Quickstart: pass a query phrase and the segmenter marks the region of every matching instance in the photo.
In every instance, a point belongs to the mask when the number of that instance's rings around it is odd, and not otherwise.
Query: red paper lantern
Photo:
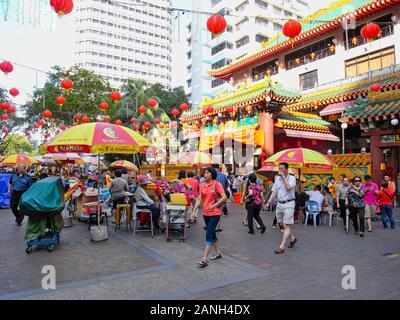
[[[175,117],[177,117],[179,114],[180,113],[178,109],[173,109],[171,112],[171,114]]]
[[[114,101],[119,101],[121,100],[121,96],[120,92],[116,91],[112,92],[111,96],[111,100]]]
[[[226,19],[222,16],[217,14],[213,15],[207,20],[207,28],[212,34],[216,35],[221,33],[226,29],[227,25]]]
[[[142,127],[142,131],[146,131],[147,129],[145,125],[143,123]]]
[[[0,70],[4,72],[6,74],[11,73],[13,70],[13,66],[10,62],[6,61],[2,61],[4,62],[0,63]]]
[[[153,99],[154,98],[150,98],[149,100],[148,98],[148,105],[151,107],[155,107],[157,104],[157,100]]]
[[[139,112],[143,114],[144,113],[145,113],[147,109],[146,108],[144,105],[141,105],[138,109]]]
[[[64,125],[60,125],[60,128],[63,132],[66,128],[66,126]]]
[[[60,16],[62,16],[68,14],[73,11],[74,5],[72,0],[50,0],[50,5],[55,12]]]
[[[152,124],[148,121],[146,121],[143,126],[147,129],[150,129],[151,125]]]
[[[122,121],[119,119],[118,118],[115,122],[116,125],[122,125]]]
[[[40,126],[37,122],[34,126],[35,130],[36,129],[40,128]]]
[[[194,125],[198,127],[200,124],[198,120],[195,120],[194,123]]]
[[[68,79],[64,79],[61,83],[61,87],[62,85],[63,89],[68,90],[72,89],[74,84],[72,83],[74,82]]]
[[[107,123],[111,120],[111,117],[109,116],[104,116],[103,121]]]
[[[302,26],[300,22],[296,20],[293,20],[289,19],[284,25],[282,31],[284,35],[292,39],[293,38],[294,38],[300,34],[302,30]]]
[[[62,96],[58,96],[56,99],[56,103],[60,105],[61,107],[65,102],[65,98]]]
[[[74,118],[76,121],[80,121],[82,117],[80,114],[76,114],[74,117]]]
[[[375,23],[371,22],[363,26],[360,33],[363,38],[369,40],[367,41],[371,41],[380,34],[381,31],[379,25]]]
[[[28,138],[30,136],[30,132],[27,130],[26,129],[25,134]]]
[[[11,94],[14,98],[15,97],[19,95],[19,90],[16,88],[12,88],[9,90],[10,96]]]
[[[208,108],[204,108],[202,112],[203,112],[204,115],[207,115],[208,111]]]
[[[49,138],[50,137],[50,133],[46,133],[44,136],[46,137],[44,138]]]
[[[5,112],[3,115],[2,113],[2,117],[1,115],[3,121],[7,121],[9,118],[9,117]]]
[[[42,114],[44,118],[45,118],[47,119],[52,117],[52,112],[48,110],[45,110]]]
[[[81,119],[82,122],[85,123],[89,123],[90,121],[89,117],[85,116],[84,115]]]
[[[78,124],[79,123],[75,122],[71,125],[73,126],[77,126]]]
[[[186,103],[184,103],[180,105],[180,110],[183,112],[187,111],[189,107],[188,106]]]
[[[135,125],[134,128],[135,131],[138,131],[140,127],[138,126],[140,125]]]
[[[229,106],[227,109],[228,114],[229,113],[233,113],[234,109],[234,107],[233,106]]]
[[[100,103],[100,109],[104,111],[106,111],[109,107],[108,103],[107,103],[103,101],[103,102]]]
[[[247,111],[245,112],[251,113],[253,110],[252,106],[248,105],[250,106],[246,106],[245,110]]]
[[[137,122],[137,119],[134,117],[133,116],[130,120],[131,123],[134,124]]]
[[[9,109],[10,105],[6,102],[2,102],[1,104],[1,108],[6,111],[7,110]]]
[[[46,122],[42,119],[41,119],[36,123],[40,126],[42,126],[46,124]]]
[[[374,92],[379,92],[381,89],[381,85],[379,83],[375,83],[371,85],[370,90]]]
[[[8,111],[11,113],[15,113],[16,111],[16,107],[12,105],[10,106]]]
[[[160,123],[159,127],[160,129],[164,129],[164,127],[165,127],[163,123]]]
[[[2,131],[3,133],[8,134],[9,133],[9,129],[7,128],[3,128]]]
[[[161,120],[160,122],[160,119],[156,118],[155,120],[154,118],[154,123],[156,124],[160,124]]]

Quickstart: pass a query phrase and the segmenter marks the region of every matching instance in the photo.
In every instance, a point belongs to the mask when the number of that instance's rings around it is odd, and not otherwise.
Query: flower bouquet
[[[165,197],[168,201],[171,201],[171,195],[182,194],[184,194],[186,199],[187,204],[190,204],[194,199],[194,195],[192,191],[186,187],[184,183],[181,181],[176,179],[169,182],[164,179],[157,181],[157,188],[160,192],[161,195]]]

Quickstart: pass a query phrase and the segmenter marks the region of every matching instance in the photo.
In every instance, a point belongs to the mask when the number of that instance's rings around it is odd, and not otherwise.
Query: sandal
[[[220,254],[216,255],[215,255],[210,258],[210,260],[215,260],[223,258],[222,257],[222,255]]]
[[[189,224],[193,223],[193,221],[194,220],[190,219],[187,221]]]
[[[204,267],[208,266],[208,262],[206,260],[202,259],[201,260],[197,262],[197,264],[199,267],[204,268]]]
[[[197,223],[197,219],[195,217],[192,221],[193,223]]]

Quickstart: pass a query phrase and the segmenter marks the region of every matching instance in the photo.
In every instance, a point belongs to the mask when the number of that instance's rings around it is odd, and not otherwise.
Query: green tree
[[[20,134],[16,133],[18,134],[10,134],[6,136],[1,143],[0,147],[3,155],[6,156],[19,153],[30,153],[33,151],[33,147],[29,140],[24,135]]]
[[[76,66],[67,70],[63,70],[59,67],[55,65],[50,73],[48,79],[43,88],[36,89],[33,93],[33,98],[23,106],[25,113],[24,119],[31,129],[39,119],[43,119],[42,112],[49,109],[52,113],[52,117],[42,129],[54,133],[57,131],[60,125],[71,126],[74,121],[74,115],[79,113],[83,116],[87,116],[94,122],[99,115],[108,115],[112,117],[115,115],[117,108],[117,103],[111,101],[110,95],[113,90],[108,83],[100,76],[91,71]],[[69,79],[74,82],[74,86],[72,90],[65,90],[60,86],[63,79]],[[65,96],[66,101],[63,106],[57,105],[56,100],[59,95]],[[108,102],[109,107],[106,112],[101,111],[99,106],[102,101]]]

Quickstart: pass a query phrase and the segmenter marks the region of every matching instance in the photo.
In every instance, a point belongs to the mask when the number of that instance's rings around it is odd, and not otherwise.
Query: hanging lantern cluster
[[[49,110],[45,110],[42,114],[45,119],[48,119],[52,117],[52,112]]]
[[[378,36],[381,32],[379,25],[373,22],[370,22],[363,26],[361,30],[361,36],[369,42],[371,41]]]
[[[144,105],[141,105],[138,109],[139,113],[143,113],[141,114],[145,113],[147,109],[146,108]]]
[[[138,120],[134,117],[133,116],[130,120],[131,124],[135,124],[137,121]]]
[[[188,105],[186,103],[182,103],[180,106],[180,110],[183,112],[187,111],[188,109]]]
[[[60,16],[62,16],[71,13],[74,7],[74,5],[73,0],[50,0],[50,5],[55,12]]]
[[[180,114],[179,110],[175,108],[175,109],[172,110],[171,113],[174,117],[176,117]]]
[[[100,108],[103,112],[104,111],[108,110],[109,106],[108,103],[107,103],[103,101],[103,102],[100,103]]]
[[[65,103],[66,99],[61,95],[56,98],[56,102],[61,108]]]
[[[83,116],[81,119],[82,123],[89,123],[90,122],[90,118],[86,116]]]

